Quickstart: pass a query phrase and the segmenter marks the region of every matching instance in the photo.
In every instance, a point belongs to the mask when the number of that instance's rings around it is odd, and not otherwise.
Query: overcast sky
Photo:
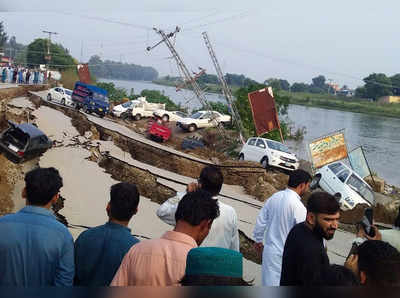
[[[169,31],[179,24],[182,28],[176,39],[177,51],[191,70],[197,71],[198,67],[206,68],[208,74],[215,72],[203,40],[201,33],[207,30],[223,72],[244,74],[259,81],[272,77],[287,79],[291,82],[311,82],[311,78],[322,74],[338,83],[355,87],[362,84],[361,79],[373,72],[381,72],[391,75],[400,72],[399,66],[400,42],[399,34],[400,22],[400,1],[392,0],[383,1],[355,0],[318,1],[314,0],[300,1],[291,0],[269,1],[236,1],[222,0],[182,1],[148,0],[143,2],[114,0],[110,1],[99,0],[39,1],[14,0],[0,4],[0,18],[10,36],[15,35],[18,42],[27,44],[39,37],[46,37],[42,30],[59,32],[52,40],[62,44],[69,49],[74,57],[85,62],[94,54],[100,55],[103,60],[108,59],[155,67],[163,75],[178,75],[176,64],[168,58],[170,55],[164,43],[148,53],[145,48],[156,43],[160,38],[151,28],[156,27]]]

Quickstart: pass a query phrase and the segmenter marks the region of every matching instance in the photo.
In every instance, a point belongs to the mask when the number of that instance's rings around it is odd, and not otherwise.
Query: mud
[[[128,164],[115,158],[103,154],[100,158],[98,165],[106,170],[106,173],[110,174],[113,179],[124,182],[128,182],[136,184],[141,195],[151,199],[151,201],[161,204],[165,202],[169,198],[173,197],[176,193],[174,190],[161,184],[157,182],[157,177],[153,175],[148,171],[143,170]]]

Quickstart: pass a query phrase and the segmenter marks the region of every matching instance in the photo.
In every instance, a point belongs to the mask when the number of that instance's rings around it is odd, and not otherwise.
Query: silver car
[[[341,162],[335,162],[324,166],[317,171],[310,185],[311,190],[317,188],[318,186],[325,191],[333,195],[338,195],[340,192],[340,204],[342,210],[349,210],[354,208],[358,204],[365,204],[369,206],[375,205],[375,197],[372,188],[357,174],[350,168]]]

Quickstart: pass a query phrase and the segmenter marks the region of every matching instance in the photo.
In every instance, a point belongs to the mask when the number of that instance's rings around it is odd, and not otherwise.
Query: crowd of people
[[[21,195],[26,201],[26,206],[16,213],[0,217],[0,261],[3,270],[0,276],[0,286],[19,286],[32,287],[55,286],[207,286],[223,285],[249,286],[254,282],[243,278],[243,256],[239,251],[239,237],[236,212],[234,208],[217,200],[224,180],[221,170],[214,166],[207,166],[202,170],[197,183],[189,184],[185,193],[179,193],[162,204],[157,211],[157,217],[174,227],[159,238],[141,241],[132,235],[127,225],[139,211],[139,191],[133,183],[122,182],[111,186],[110,199],[105,210],[109,218],[105,224],[86,230],[79,235],[75,242],[67,227],[58,221],[51,210],[58,199],[64,182],[56,168],[37,168],[25,174],[25,186]],[[358,236],[365,238],[356,251],[349,256],[344,266],[330,264],[325,242],[334,237],[340,217],[339,203],[335,197],[325,192],[313,192],[304,206],[300,199],[307,192],[312,177],[302,169],[290,173],[288,187],[267,199],[257,218],[254,230],[255,248],[262,256],[262,285],[267,286],[351,286],[360,285],[387,286],[400,285],[400,253],[394,246],[382,240],[382,235],[376,228],[376,235],[372,238],[360,232]]]
[[[0,68],[0,75],[2,83],[23,84],[44,84],[48,81],[47,72],[37,69],[30,69],[25,67],[17,66],[4,66]]]

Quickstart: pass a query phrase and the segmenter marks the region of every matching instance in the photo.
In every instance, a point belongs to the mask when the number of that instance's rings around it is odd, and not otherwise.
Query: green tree
[[[355,96],[359,98],[368,98],[366,88],[363,86],[361,87],[356,88],[355,92]]]
[[[392,91],[393,95],[400,96],[400,74],[396,74],[391,77],[390,78],[392,85]]]
[[[156,90],[149,90],[145,89],[144,91],[143,89],[140,95],[145,96],[147,101],[149,102],[156,103],[165,103],[166,105],[166,109],[169,110],[180,110],[181,108],[180,106],[175,104],[168,96],[163,95],[160,91]]]
[[[326,80],[324,76],[322,75],[320,75],[312,79],[312,85],[313,85],[318,88],[324,89],[325,88],[325,84]]]
[[[123,88],[119,88],[115,87],[114,83],[110,82],[109,83],[103,82],[98,82],[96,85],[101,88],[107,91],[108,92],[108,96],[111,101],[119,101],[123,99],[121,98],[127,98],[128,96],[126,90]]]
[[[309,87],[310,86],[304,83],[297,83],[297,82],[292,85],[291,90],[293,92],[304,92],[308,91]]]
[[[47,55],[47,45],[48,39],[34,39],[34,41],[28,45],[27,50],[27,62],[30,67],[35,67],[40,64],[46,64],[45,56]],[[55,65],[52,67],[57,69],[62,70],[73,65],[77,63],[69,53],[68,50],[61,45],[52,43],[50,46],[50,56],[51,54],[50,66]]]
[[[2,20],[0,23],[0,47],[3,47],[7,41],[8,40],[8,36],[6,32],[5,33],[5,29]]]
[[[379,97],[384,96],[392,95],[393,94],[392,89],[392,84],[391,79],[384,74],[382,73],[374,73],[363,79],[364,83],[365,81],[366,97],[374,99],[376,101]]]

